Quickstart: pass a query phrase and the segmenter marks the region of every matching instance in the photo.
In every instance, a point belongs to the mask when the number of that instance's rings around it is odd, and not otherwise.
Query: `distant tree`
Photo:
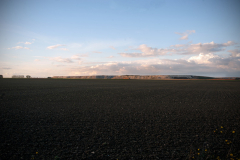
[[[3,75],[0,75],[0,78],[3,78]]]
[[[29,75],[27,75],[26,78],[31,78],[31,76]]]

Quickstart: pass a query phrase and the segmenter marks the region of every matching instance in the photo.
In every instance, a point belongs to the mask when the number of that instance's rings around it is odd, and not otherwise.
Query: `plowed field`
[[[240,158],[240,81],[190,80],[173,81],[155,80],[92,80],[62,79],[0,79],[0,159],[42,159],[119,159],[221,159]]]

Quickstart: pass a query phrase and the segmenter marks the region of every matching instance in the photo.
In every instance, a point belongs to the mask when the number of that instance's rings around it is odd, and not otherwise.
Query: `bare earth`
[[[0,159],[22,159],[26,160],[35,159],[65,159],[149,159],[240,159],[240,81],[194,80],[169,81],[165,80],[97,80],[59,79],[0,79]]]

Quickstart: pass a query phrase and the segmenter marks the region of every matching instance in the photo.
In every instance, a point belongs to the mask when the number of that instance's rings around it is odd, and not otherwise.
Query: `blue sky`
[[[83,1],[79,0],[74,1],[54,0],[49,1],[41,0],[0,0],[0,73],[5,77],[10,77],[15,74],[28,75],[35,77],[60,76],[69,75],[75,76],[88,75],[167,75],[186,74],[212,76],[240,76],[240,34],[239,30],[240,26],[240,0],[120,0],[88,0]]]

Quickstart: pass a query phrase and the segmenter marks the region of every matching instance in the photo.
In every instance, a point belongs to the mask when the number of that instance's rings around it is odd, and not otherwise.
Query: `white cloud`
[[[16,43],[19,44],[23,43],[29,45],[27,44],[31,44],[34,43],[35,39],[32,39],[32,42],[27,42],[29,41],[24,42],[20,42]]]
[[[109,58],[114,58],[114,56],[108,56],[110,57],[106,57]]]
[[[236,50],[231,50],[227,51],[230,52],[232,57],[240,57],[240,50],[238,49],[234,49]]]
[[[11,48],[16,50],[20,49],[28,49],[29,50],[31,48],[19,46],[16,46]],[[9,47],[8,49],[10,49]]]
[[[48,46],[47,49],[53,49],[57,48],[61,46],[66,46],[63,44],[56,44],[58,45]]]
[[[123,57],[143,57],[142,54],[143,53],[118,53]]]
[[[17,47],[12,47],[12,49],[17,49],[15,50],[19,49],[22,49],[24,47],[20,46],[15,46]]]
[[[190,62],[194,62],[198,64],[209,64],[212,63],[208,60],[214,58],[218,58],[220,57],[211,53],[207,54],[204,54],[200,53],[199,55],[191,57],[186,61]]]
[[[48,59],[54,61],[58,62],[69,63],[73,63],[73,61],[69,58],[55,57],[50,58]]]
[[[160,55],[164,55],[170,50],[166,49],[159,49],[146,46],[148,45],[143,44],[139,46],[139,50],[141,50],[143,54],[141,55],[146,56],[151,56]]]
[[[154,59],[143,60],[115,62],[107,62],[107,63],[88,66],[81,66],[81,68],[76,68],[70,71],[78,72],[80,76],[81,75],[91,75],[95,74],[99,75],[103,74],[114,75],[122,75],[126,74],[131,75],[160,75],[179,74],[206,75],[213,76],[220,75],[224,75],[226,72],[228,75],[235,74],[240,74],[240,63],[239,58],[223,58],[213,54],[209,53],[210,54],[199,54],[198,56],[194,56],[188,59],[178,59],[174,60],[168,59],[158,59],[154,58]]]
[[[228,41],[227,43],[223,43],[224,46],[229,46],[237,44],[232,41]]]
[[[177,32],[174,34],[176,34],[183,36],[179,39],[181,40],[187,40],[189,35],[196,32],[195,30],[187,30],[186,32],[182,33]]]
[[[65,48],[59,48],[62,50],[67,51],[69,49]]]
[[[170,47],[178,48],[186,46],[184,44],[180,45],[181,44],[177,44],[175,45],[171,45]]]
[[[185,44],[182,44],[172,45],[168,48],[165,48],[161,49],[149,47],[145,44],[140,45],[138,49],[136,49],[141,51],[142,52],[128,53],[118,53],[122,56],[125,57],[150,57],[164,55],[171,53],[182,55],[189,55],[193,54],[197,55],[201,53],[204,54],[212,53],[222,51],[226,50],[225,49],[225,47],[231,46],[237,44],[232,41],[229,41],[225,43],[214,43],[213,41],[209,43]]]
[[[187,40],[188,39],[188,35],[185,35],[180,38],[182,40]]]
[[[136,49],[141,51],[141,53],[119,53],[121,56],[126,57],[150,57],[155,56],[164,55],[169,52],[175,52],[175,49],[160,49],[149,47],[145,44],[141,44],[143,45],[140,45],[138,49]]]
[[[74,55],[70,58],[76,60],[81,60],[81,59],[79,55]]]
[[[93,53],[101,53],[103,52],[97,51],[93,51]]]
[[[59,57],[55,57],[47,58],[56,64],[56,69],[52,64],[50,68],[44,60],[40,59],[35,59],[32,65],[32,72],[37,76],[46,74],[46,72],[41,69],[36,69],[36,66],[44,66],[48,69],[47,74],[62,75],[80,75],[100,75],[104,74],[109,75],[126,75],[124,74],[133,75],[166,75],[175,74],[179,75],[181,74],[194,75],[217,76],[233,76],[240,75],[240,57],[232,56],[231,55],[222,57],[214,53],[203,54],[193,55],[190,57],[183,59],[162,59],[154,57],[150,59],[146,59],[125,61],[97,62],[93,63],[84,62],[80,59],[80,55],[74,55],[68,58]],[[14,68],[11,70],[5,70],[4,75],[5,75],[7,71],[16,71],[21,70],[22,66],[17,67],[17,68],[10,65],[4,64],[0,68],[9,67]],[[61,67],[57,69],[58,65],[65,65],[65,67]],[[26,68],[29,68],[30,65],[25,64]],[[4,71],[4,69],[1,70]]]

